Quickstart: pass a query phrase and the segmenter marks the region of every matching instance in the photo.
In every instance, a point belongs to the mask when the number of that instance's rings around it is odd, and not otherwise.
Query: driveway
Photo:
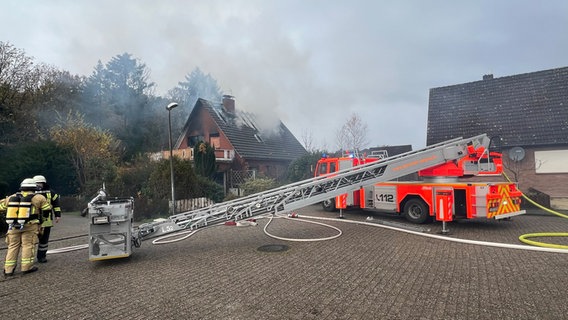
[[[186,240],[160,245],[146,241],[128,258],[91,262],[86,249],[48,254],[48,264],[39,264],[39,272],[0,280],[0,319],[17,317],[52,319],[373,319],[564,319],[568,316],[568,253],[544,252],[488,245],[494,243],[522,245],[518,238],[521,234],[537,232],[568,232],[568,220],[533,209],[528,214],[505,221],[473,220],[448,223],[449,235],[440,235],[441,223],[417,226],[388,215],[358,211],[346,211],[342,220],[307,220],[328,225],[309,223],[296,219],[273,219],[267,232],[280,237],[307,241],[289,241],[272,238],[262,231],[269,219],[257,219],[258,225],[241,227],[221,225],[201,230]],[[53,229],[50,250],[86,244],[89,225],[86,218],[64,214],[63,221]],[[338,214],[329,214],[315,205],[296,211],[302,216],[336,218]],[[568,245],[566,238],[549,238],[544,240]],[[0,256],[5,257],[5,244],[1,243]],[[447,239],[461,239],[467,242],[446,241]]]

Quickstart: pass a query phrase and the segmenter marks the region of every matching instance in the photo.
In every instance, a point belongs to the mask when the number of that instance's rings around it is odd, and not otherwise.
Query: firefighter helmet
[[[20,189],[23,190],[33,190],[37,189],[37,185],[33,178],[26,178],[21,182]]]
[[[42,175],[37,175],[33,177],[33,179],[35,182],[36,183],[45,183],[47,182],[45,177]]]

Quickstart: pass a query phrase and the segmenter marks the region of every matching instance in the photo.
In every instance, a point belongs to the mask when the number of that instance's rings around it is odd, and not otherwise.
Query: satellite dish
[[[525,156],[525,150],[521,147],[514,147],[509,150],[509,158],[515,162],[523,160]]]

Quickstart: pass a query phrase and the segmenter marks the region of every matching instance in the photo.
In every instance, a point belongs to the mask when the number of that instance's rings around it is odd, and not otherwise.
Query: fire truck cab
[[[346,153],[345,157],[339,157],[341,158],[323,156],[318,162],[316,167],[315,176],[321,176],[326,175],[333,176],[333,173],[360,165],[361,165],[382,159],[379,157],[364,157],[360,158],[350,153]],[[360,206],[360,190],[357,190],[352,193],[349,193],[345,195],[347,203],[351,206]],[[325,211],[336,211],[336,203],[335,198],[323,200],[322,205]]]

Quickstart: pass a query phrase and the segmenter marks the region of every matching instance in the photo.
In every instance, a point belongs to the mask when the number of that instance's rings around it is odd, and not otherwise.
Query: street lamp
[[[175,196],[174,179],[173,158],[172,142],[171,123],[171,110],[176,107],[178,106],[178,104],[174,102],[170,103],[166,108],[168,111],[168,122],[169,142],[170,160],[171,182],[171,195],[172,199],[171,212],[172,215],[175,214]]]

